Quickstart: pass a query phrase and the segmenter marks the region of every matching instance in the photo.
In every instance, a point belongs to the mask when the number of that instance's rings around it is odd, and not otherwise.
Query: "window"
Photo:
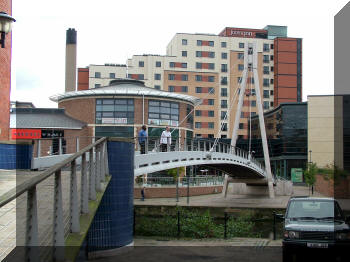
[[[134,124],[134,99],[96,99],[96,124]]]
[[[222,123],[222,131],[227,131],[228,127],[227,129],[227,123]]]
[[[144,74],[138,74],[138,80],[144,80]]]
[[[269,60],[269,55],[264,55],[263,58],[263,62],[265,63],[269,63],[270,59]]]
[[[178,125],[179,115],[179,103],[171,102],[167,102],[155,100],[149,100],[148,105],[149,110],[148,117],[148,124],[161,125],[167,125],[176,126]]]
[[[274,102],[270,102],[270,107],[273,107],[274,106]]]
[[[227,64],[221,64],[221,72],[227,72]]]
[[[244,53],[238,53],[237,56],[238,59],[244,59]]]
[[[211,58],[215,58],[215,52],[208,52],[208,57]]]
[[[256,112],[251,112],[251,116],[255,116],[256,114]]]
[[[196,93],[202,93],[202,87],[196,87],[195,89]]]
[[[240,42],[239,44],[239,48],[244,48],[244,43]]]
[[[270,90],[270,94],[271,96],[274,95],[274,91],[272,90]]]
[[[227,138],[227,135],[221,135],[221,138]]]
[[[109,73],[109,78],[114,79],[115,77],[115,73]]]
[[[251,89],[251,95],[255,96],[256,94],[256,93],[255,89]]]
[[[245,112],[241,112],[241,116],[239,117],[244,118],[245,118]]]
[[[221,96],[223,97],[227,97],[227,88],[221,88]]]
[[[181,77],[182,81],[188,81],[188,75],[186,74],[182,74]]]
[[[264,101],[263,104],[263,108],[265,109],[269,109],[269,101]]]
[[[215,89],[213,87],[209,87],[208,90],[209,95],[210,94],[214,94],[215,93]]]
[[[208,138],[214,138],[214,134],[208,134]]]
[[[187,39],[182,39],[182,45],[187,45]]]
[[[237,77],[237,83],[242,83],[242,77]]]
[[[274,44],[270,44],[270,49],[274,49]]]
[[[226,48],[227,47],[227,43],[225,42],[221,42],[221,46],[222,48]]]
[[[195,128],[199,129],[203,127],[202,126],[201,122],[195,122]]]
[[[263,81],[263,86],[265,87],[269,87],[270,81],[269,79],[264,78]]]
[[[99,72],[95,72],[95,78],[101,78],[101,73]]]
[[[227,108],[227,100],[221,100],[221,108]]]
[[[154,77],[155,80],[161,80],[161,74],[155,74]]]
[[[170,92],[174,92],[175,91],[175,87],[173,86],[168,86],[168,91]]]
[[[243,71],[244,69],[244,65],[242,64],[238,64],[238,71]]]
[[[227,77],[221,77],[221,85],[227,85]]]
[[[156,61],[156,67],[161,67],[161,61]]]
[[[196,51],[196,57],[202,57],[202,52],[200,51]]]
[[[174,62],[170,62],[169,65],[169,67],[174,68],[175,67],[175,63]]]
[[[208,99],[208,105],[214,105],[214,99]]]
[[[139,61],[139,67],[144,67],[144,61]]]
[[[182,51],[182,57],[187,57],[187,51]]]
[[[269,68],[269,66],[264,66],[263,69],[263,74],[269,74],[270,73]]]
[[[95,84],[95,88],[99,88],[101,85],[102,84]]]
[[[215,77],[213,76],[208,76],[208,82],[214,82],[215,81]]]
[[[274,84],[274,79],[270,79],[270,84]]]
[[[200,110],[195,110],[195,116],[198,117],[202,116],[202,111]]]
[[[221,111],[221,120],[224,120],[226,115],[227,111]]]
[[[161,86],[160,88],[160,85],[155,85],[154,88],[158,90],[160,90]]]
[[[202,63],[198,62],[196,62],[196,69],[202,69]]]
[[[222,54],[221,52],[221,58],[223,59],[227,59],[227,53],[223,52]]]
[[[263,90],[263,98],[269,98],[270,97],[269,92],[269,90]]]
[[[272,72],[274,72],[274,67],[272,65],[270,68],[271,73]]]
[[[181,88],[181,92],[183,92],[187,93],[188,91],[188,87],[186,86],[182,86]]]
[[[208,111],[208,117],[214,117],[214,111],[210,111],[212,110]]]
[[[270,51],[269,45],[270,47],[270,45],[266,43],[264,43],[263,46],[263,51],[265,52]]]
[[[274,60],[274,56],[272,55],[270,55],[270,60],[273,61]]]
[[[214,129],[214,122],[208,122],[208,128],[210,129]]]
[[[187,63],[181,63],[181,68],[187,68]]]
[[[168,80],[175,80],[175,74],[169,74],[168,76]]]
[[[208,69],[213,70],[215,69],[215,64],[213,63],[208,63]]]
[[[210,41],[208,42],[209,46],[212,46],[213,48],[214,44],[214,41]]]
[[[202,76],[200,75],[195,75],[195,80],[198,81],[202,81]]]
[[[197,40],[197,46],[202,46],[202,40]]]
[[[251,102],[251,107],[256,107],[256,101],[254,100],[252,101]]]
[[[244,129],[244,124],[243,123],[239,123],[239,129]]]

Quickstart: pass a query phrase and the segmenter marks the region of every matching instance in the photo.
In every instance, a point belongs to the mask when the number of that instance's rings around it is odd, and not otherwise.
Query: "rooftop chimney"
[[[77,38],[77,33],[75,29],[73,28],[69,28],[66,32],[66,58],[65,79],[65,92],[75,91],[76,89],[76,62],[77,54],[76,50]]]

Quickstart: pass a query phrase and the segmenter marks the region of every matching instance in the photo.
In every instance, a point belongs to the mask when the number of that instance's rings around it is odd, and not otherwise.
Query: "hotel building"
[[[266,112],[285,102],[302,102],[302,39],[287,37],[287,27],[269,25],[262,29],[248,29],[227,27],[218,34],[199,34],[177,33],[167,46],[166,55],[135,55],[127,61],[127,65],[92,65],[87,68],[78,68],[78,90],[89,89],[107,85],[112,78],[125,77],[144,81],[146,86],[160,90],[184,94],[197,97],[202,99],[202,103],[194,108],[194,135],[200,137],[218,137],[227,138],[231,137],[242,76],[244,60],[244,48],[248,43],[257,42],[258,68],[263,107]],[[249,73],[239,127],[239,138],[247,138],[248,132],[248,123],[250,112],[253,116],[257,113],[254,81],[253,74]]]

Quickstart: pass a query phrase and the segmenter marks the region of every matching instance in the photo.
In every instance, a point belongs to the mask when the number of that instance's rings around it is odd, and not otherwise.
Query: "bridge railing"
[[[211,152],[217,152],[231,154],[241,157],[256,165],[258,167],[263,170],[265,170],[264,165],[254,158],[251,153],[248,152],[237,147],[233,147],[227,143],[218,142],[216,143],[212,140],[200,138],[182,138],[176,137],[167,139],[167,144],[162,144],[160,137],[155,137],[151,136],[146,138],[142,137],[135,137],[135,151],[146,154],[158,152],[185,151],[202,151],[210,153]]]
[[[185,176],[179,178],[179,186],[187,186],[188,182],[189,182],[191,187],[200,186],[204,186],[223,185],[224,180],[224,176],[201,176],[189,177]],[[177,179],[173,177],[147,177],[141,176],[137,186],[156,187],[167,187],[176,186],[177,182]]]
[[[19,254],[16,254],[16,261],[64,261],[65,255],[64,251],[65,243],[70,233],[75,233],[80,232],[80,215],[89,213],[89,200],[96,200],[97,192],[104,190],[102,184],[105,180],[108,173],[107,142],[106,138],[100,138],[99,140],[83,149],[61,162],[42,172],[33,176],[6,193],[0,197],[0,214],[5,214],[12,223],[3,228],[5,238],[1,238],[0,248],[5,243],[11,240],[15,239],[16,246],[23,246],[23,250],[19,249]],[[4,258],[12,249],[13,247],[1,248],[0,258]],[[77,164],[80,159],[80,166]]]

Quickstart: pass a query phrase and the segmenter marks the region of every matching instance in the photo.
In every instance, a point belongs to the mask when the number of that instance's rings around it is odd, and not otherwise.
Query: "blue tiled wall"
[[[107,189],[103,197],[100,205],[88,233],[88,252],[94,251],[112,249],[124,246],[130,244],[133,240],[133,198],[134,176],[134,146],[132,143],[122,142],[108,142],[108,150],[109,170],[112,177]]]
[[[33,145],[13,144],[1,144],[0,142],[0,169],[29,169],[31,168],[31,164],[33,149]]]

